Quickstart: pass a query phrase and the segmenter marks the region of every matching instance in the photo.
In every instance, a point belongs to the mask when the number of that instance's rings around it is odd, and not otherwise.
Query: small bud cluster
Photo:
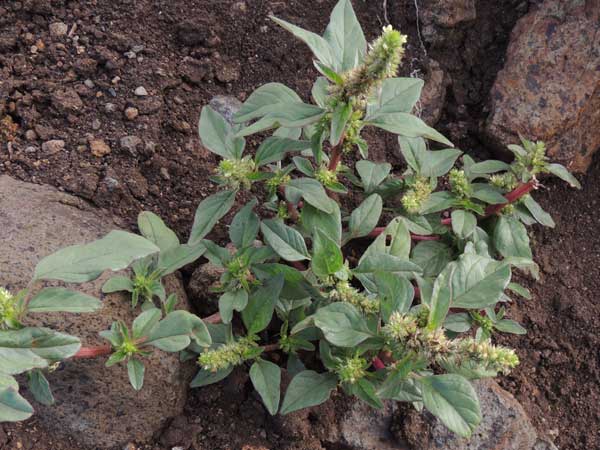
[[[326,187],[332,186],[338,182],[337,171],[328,169],[326,166],[320,166],[315,173],[315,178],[322,184]]]
[[[352,114],[346,126],[345,137],[343,145],[343,152],[347,153],[351,152],[355,145],[366,143],[360,136],[360,131],[363,125],[362,119],[363,115],[363,111],[360,109],[356,109]]]
[[[282,171],[276,171],[274,176],[270,178],[266,181],[266,185],[270,193],[273,194],[278,190],[280,186],[285,186],[291,181],[291,177],[287,174]]]
[[[449,172],[449,181],[451,188],[452,192],[461,198],[467,198],[471,196],[472,192],[472,187],[465,174],[464,170],[460,170],[455,168]]]
[[[347,281],[339,281],[334,289],[329,293],[329,297],[334,300],[346,302],[351,304],[362,310],[365,314],[375,314],[379,312],[380,305],[378,299],[368,297],[360,292],[349,284]]]
[[[418,177],[420,178],[416,178],[410,189],[404,194],[401,201],[403,206],[409,214],[417,214],[420,210],[425,202],[429,197],[432,190],[429,181],[425,178]]]
[[[369,362],[364,358],[356,356],[357,357],[347,358],[343,359],[336,368],[336,372],[338,375],[341,382],[344,383],[354,384],[366,376]]]
[[[470,314],[472,318],[485,332],[490,333],[493,329],[493,321],[487,316],[485,316],[476,311],[472,311]]]
[[[16,299],[9,291],[2,287],[0,287],[0,330],[12,328],[18,323],[18,318],[19,312],[16,306]]]
[[[235,160],[225,159],[220,162],[217,171],[218,174],[229,187],[238,188],[241,186],[245,189],[250,189],[251,183],[249,176],[256,171],[256,165],[254,161],[248,157],[240,160]]]
[[[385,79],[395,75],[404,53],[404,45],[408,38],[390,26],[383,27],[383,34],[371,44],[368,52],[362,65],[342,75],[343,82],[339,92],[333,92],[339,98],[346,102],[350,97],[362,98],[368,98],[369,94]]]
[[[453,357],[458,363],[462,360],[468,360],[473,361],[481,365],[486,369],[507,374],[515,367],[519,364],[519,359],[514,350],[505,347],[493,345],[490,341],[479,342],[472,338],[461,339],[456,341],[456,348]]]
[[[260,353],[260,349],[256,343],[256,337],[243,337],[235,341],[224,345],[216,349],[205,351],[198,356],[198,364],[207,370],[213,372],[226,369],[232,366],[238,365],[249,359],[256,357]]]
[[[515,157],[515,161],[514,165],[516,173],[526,172],[533,176],[544,171],[548,163],[548,160],[546,156],[546,150],[545,143],[541,141],[534,142],[522,139],[523,149],[526,154],[517,154]]]
[[[491,176],[489,180],[491,185],[504,190],[508,191],[512,190],[516,187],[518,183],[516,178],[512,172],[507,172],[503,174],[495,174]]]
[[[239,282],[245,290],[249,291],[252,285],[256,284],[257,281],[253,274],[248,266],[247,262],[238,257],[231,260],[227,265],[227,269],[233,279],[238,280]]]
[[[452,350],[452,341],[448,340],[442,329],[430,330],[421,326],[419,318],[409,314],[403,314],[396,312],[391,315],[387,324],[383,327],[382,331],[391,345],[399,344],[406,350],[425,355],[430,358],[446,354]]]

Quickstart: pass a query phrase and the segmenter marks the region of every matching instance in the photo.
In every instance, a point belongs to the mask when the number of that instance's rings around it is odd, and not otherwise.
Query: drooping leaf
[[[510,165],[502,161],[494,160],[488,160],[470,165],[468,170],[470,174],[477,175],[483,175],[502,171],[506,171],[510,170]]]
[[[326,373],[320,374],[311,370],[307,370],[299,373],[293,378],[288,387],[280,410],[280,414],[284,415],[300,409],[318,405],[323,403],[329,398],[331,391],[335,389],[337,385],[337,379],[335,375],[331,373]]]
[[[308,204],[303,207],[301,212],[302,226],[304,227],[308,234],[314,235],[316,229],[320,229],[339,245],[341,242],[342,229],[341,214],[338,204],[334,202],[335,205],[334,212],[330,214],[313,207]]]
[[[453,232],[461,239],[466,239],[474,233],[477,226],[477,219],[474,214],[463,210],[454,210],[451,215]]]
[[[16,422],[25,420],[32,416],[34,411],[32,407],[18,392],[14,387],[0,386],[0,422]]]
[[[420,162],[421,168],[421,175],[428,177],[440,177],[446,174],[454,165],[457,159],[463,153],[459,150],[455,149],[443,149],[445,150],[427,151],[425,152]]]
[[[127,363],[128,376],[130,383],[135,390],[139,391],[143,386],[145,370],[144,364],[140,361],[132,357]]]
[[[551,216],[534,200],[532,196],[528,195],[522,197],[522,203],[527,209],[539,224],[552,228],[555,227],[555,223]]]
[[[482,183],[472,183],[471,185],[472,189],[472,194],[470,195],[474,198],[482,201],[489,204],[502,204],[507,203],[507,200],[497,188],[488,184]]]
[[[298,261],[310,259],[305,241],[301,234],[291,227],[284,224],[281,220],[270,219],[264,221],[260,224],[260,228],[266,243],[280,256],[287,261]]]
[[[428,327],[430,330],[434,330],[440,327],[443,323],[448,313],[453,295],[452,277],[456,267],[451,263],[437,276],[433,286],[429,307]]]
[[[374,229],[378,222],[383,209],[383,202],[381,197],[377,194],[370,194],[357,208],[353,210],[350,217],[349,226],[350,237],[353,238],[362,237],[367,235]]]
[[[219,220],[230,210],[234,203],[237,191],[233,190],[225,190],[212,195],[203,200],[199,205],[196,211],[188,244],[196,244],[208,234]]]
[[[405,272],[415,272],[420,273],[422,269],[420,266],[406,259],[400,258],[390,254],[376,254],[372,255],[369,255],[361,261],[357,267],[352,271],[358,274],[380,272],[396,272],[400,273]]]
[[[506,258],[511,257],[522,257],[532,259],[532,253],[529,242],[529,238],[525,226],[517,219],[511,216],[502,216],[498,218],[493,231],[493,242],[495,247],[502,256]]]
[[[520,335],[524,335],[527,333],[526,329],[517,322],[513,320],[509,319],[502,319],[495,323],[494,324],[494,328],[502,332]]]
[[[134,260],[139,259],[159,251],[158,247],[150,241],[140,236],[127,232],[116,230],[109,233],[104,237],[89,244],[69,246],[58,251],[42,259],[35,268],[34,280],[57,280],[74,283],[81,283],[97,279],[104,270],[118,271],[128,267]]]
[[[476,392],[470,383],[463,377],[453,374],[426,376],[420,379],[423,403],[428,410],[442,421],[450,430],[463,437],[469,437],[481,420],[481,412]]]
[[[378,295],[380,299],[380,308],[382,317],[384,322],[388,321],[393,312],[407,313],[412,303],[415,294],[414,289],[410,282],[405,278],[395,273],[383,272],[375,272],[374,279],[378,289]]]
[[[166,276],[199,259],[205,252],[206,248],[203,242],[199,242],[194,244],[183,244],[160,253],[158,263],[158,267],[161,271],[162,276]]]
[[[220,296],[219,301],[219,310],[223,323],[230,323],[233,317],[233,310],[242,311],[248,303],[248,293],[243,289],[238,289],[234,291],[227,291]]]
[[[233,370],[235,366],[229,366],[229,367],[216,372],[212,372],[202,368],[199,371],[190,384],[190,387],[195,388],[201,387],[212,384],[216,383],[226,378]]]
[[[132,325],[133,339],[139,339],[148,336],[153,330],[160,320],[162,315],[160,310],[157,308],[151,308],[142,312],[139,316],[135,318]]]
[[[297,178],[290,181],[286,186],[285,190],[286,198],[293,203],[297,203],[300,198],[304,198],[305,201],[314,207],[329,214],[335,213],[335,201],[329,198],[324,188],[317,180],[309,178]]]
[[[340,248],[337,243],[330,238],[320,229],[315,229],[315,233],[313,237],[312,261],[311,264],[312,271],[318,276],[324,278],[337,272],[343,268],[343,256]]]
[[[92,312],[96,311],[102,307],[102,303],[97,299],[91,296],[64,288],[58,287],[51,287],[41,291],[32,298],[28,305],[28,311],[36,313],[53,312],[59,311],[64,312],[77,313]]]
[[[124,276],[118,275],[111,278],[104,283],[102,287],[102,293],[110,293],[122,291],[132,292],[134,290],[134,286],[131,278]]]
[[[241,158],[244,146],[244,140],[239,137],[235,137],[232,127],[223,116],[209,106],[204,106],[202,109],[198,128],[201,141],[204,146],[212,152],[224,158],[233,160]]]
[[[271,163],[283,160],[288,152],[295,152],[310,149],[311,146],[309,141],[300,141],[284,137],[271,136],[264,140],[258,149],[255,157],[255,161],[258,166],[262,166]]]
[[[321,330],[328,342],[336,346],[343,347],[354,347],[369,338],[373,336],[364,319],[356,309],[355,307],[348,303],[338,302],[318,309],[313,318],[315,326]]]
[[[352,108],[351,104],[340,103],[334,110],[332,116],[331,122],[330,141],[331,145],[334,146],[338,145],[342,137],[347,123],[352,113]]]
[[[281,369],[276,364],[262,359],[257,359],[250,369],[249,375],[254,387],[261,397],[265,406],[271,415],[275,415],[279,407],[280,393]]]
[[[389,78],[383,81],[380,95],[376,103],[369,105],[368,115],[373,116],[379,114],[396,113],[401,112],[406,113],[410,113],[420,97],[422,89],[424,85],[424,81],[418,78]]]
[[[421,137],[413,137],[399,136],[398,140],[402,154],[407,164],[414,172],[419,173],[421,172],[421,163],[427,150],[425,140]]]
[[[250,294],[246,308],[242,312],[242,318],[249,335],[255,334],[261,331],[267,327],[271,321],[277,300],[278,300],[284,283],[284,279],[283,275],[278,275],[266,281],[262,287]]]
[[[581,185],[579,181],[563,166],[559,164],[548,164],[546,168],[548,172],[567,182],[571,186],[581,190]]]
[[[206,346],[210,346],[211,342],[211,338],[207,328],[203,321],[195,315],[183,310],[178,310],[169,314],[157,324],[149,335],[144,343],[154,346],[164,351],[171,352],[181,351],[189,345],[192,339],[199,345]]]
[[[329,83],[325,77],[318,77],[315,81],[311,93],[313,99],[316,104],[322,108],[326,106],[326,99],[327,101]]]
[[[174,232],[169,228],[165,224],[161,218],[155,214],[149,211],[143,211],[138,216],[138,228],[143,236],[158,246],[162,252],[178,246],[179,244],[179,240]]]
[[[261,86],[253,92],[243,104],[238,112],[234,116],[234,122],[240,123],[261,117],[272,111],[276,105],[302,102],[301,98],[292,90],[283,84],[273,82]]]
[[[33,395],[36,401],[44,405],[50,406],[50,405],[54,404],[54,398],[48,381],[41,370],[35,369],[28,373],[28,386],[30,391]],[[2,388],[0,386],[0,391]]]
[[[365,118],[365,124],[372,125],[385,130],[389,132],[412,138],[421,137],[436,141],[451,147],[454,145],[448,139],[434,129],[425,124],[422,120],[417,117],[407,113],[401,112],[396,113],[378,114],[374,116]]]

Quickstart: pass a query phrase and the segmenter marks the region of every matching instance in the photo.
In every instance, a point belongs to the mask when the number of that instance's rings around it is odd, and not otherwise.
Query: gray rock
[[[49,140],[51,141],[44,142],[42,145],[42,151],[47,155],[53,155],[61,151],[65,148],[65,141],[61,140]]]
[[[217,95],[211,99],[209,104],[213,109],[221,114],[229,123],[233,125],[233,115],[242,107],[242,102],[235,97],[231,96]]]
[[[73,88],[67,88],[58,90],[52,93],[51,97],[52,105],[57,111],[63,114],[76,113],[80,111],[84,106],[83,102],[78,94]]]
[[[392,401],[386,401],[382,410],[375,410],[365,403],[360,401],[355,401],[340,423],[340,436],[343,443],[357,450],[396,450],[404,448],[394,438],[390,431],[390,427],[392,420],[392,416],[397,408],[396,403]]]
[[[401,432],[413,450],[532,450],[537,438],[536,432],[529,419],[522,407],[512,395],[501,388],[494,381],[486,380],[473,382],[480,401],[483,420],[475,431],[470,439],[461,438],[451,432],[436,418],[427,412],[422,414],[412,410],[401,424]]]
[[[556,446],[548,437],[539,436],[532,450],[559,450]]]
[[[122,149],[128,152],[133,156],[137,156],[137,147],[142,144],[142,140],[139,137],[131,135],[132,136],[125,136],[120,139],[120,145]]]
[[[141,96],[139,97],[147,96],[148,94],[147,90],[142,86],[140,86],[136,88],[134,92],[136,96]]]
[[[105,111],[108,113],[112,113],[116,111],[117,109],[117,105],[113,103],[106,103],[105,106]]]
[[[68,31],[68,27],[65,23],[61,22],[54,22],[56,23],[51,23],[49,26],[49,31],[51,36],[54,37],[61,37],[66,35]]]
[[[64,368],[48,375],[56,401],[56,405],[48,407],[35,403],[37,421],[54,437],[67,437],[84,445],[95,448],[112,448],[133,441],[143,442],[151,438],[170,418],[181,414],[184,406],[191,368],[180,363],[177,355],[156,351],[145,360],[146,374],[143,390],[136,392],[129,385],[126,368],[121,365],[106,368],[104,359],[72,360],[65,363]],[[0,246],[4,249],[0,253],[0,284],[15,290],[25,288],[39,259],[65,246],[89,242],[104,235],[117,226],[110,217],[79,199],[59,192],[53,188],[20,182],[6,176],[0,176]],[[105,274],[97,281],[76,287],[82,291],[102,299],[104,308],[96,314],[37,314],[31,324],[45,324],[79,337],[86,346],[105,344],[98,334],[117,319],[130,323],[135,317],[128,297],[121,294],[101,296],[101,286],[110,275]],[[187,300],[180,281],[174,276],[166,280],[166,291],[178,293],[181,307],[187,307]],[[24,207],[35,213],[23,214]]]

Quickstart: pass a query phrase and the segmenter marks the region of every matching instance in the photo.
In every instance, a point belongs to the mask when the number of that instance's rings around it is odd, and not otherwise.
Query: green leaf
[[[102,303],[98,299],[82,293],[59,287],[46,288],[34,296],[30,301],[28,305],[28,311],[34,313],[57,312],[57,311],[75,313],[94,312],[102,307]]]
[[[329,44],[333,54],[337,61],[337,70],[344,73],[360,64],[367,50],[367,43],[360,25],[349,0],[340,0],[332,11],[330,21],[323,36]]]
[[[242,312],[242,318],[249,335],[253,335],[265,329],[269,324],[272,318],[275,306],[282,290],[285,278],[281,275],[277,275],[264,283],[264,285],[250,294],[246,308]]]
[[[358,264],[371,255],[382,254],[389,254],[402,259],[409,259],[411,244],[411,238],[410,233],[405,222],[400,216],[391,221],[386,227],[383,233],[378,236],[363,254]]]
[[[352,393],[373,408],[379,409],[383,408],[382,400],[378,398],[378,394],[374,384],[365,378],[360,378],[356,384],[352,385]]]
[[[145,368],[143,363],[136,359],[132,358],[127,361],[127,368],[129,380],[133,388],[138,391],[143,387]]]
[[[317,180],[309,178],[297,178],[290,181],[286,186],[285,190],[286,198],[293,203],[297,203],[299,198],[303,198],[307,203],[320,210],[330,214],[335,213],[335,201],[329,198],[324,188]]]
[[[364,319],[356,309],[355,307],[348,303],[341,302],[337,302],[321,308],[314,314],[314,325],[322,331],[327,341],[336,346],[343,347],[354,347],[372,336],[372,335]]]
[[[466,239],[474,233],[477,226],[477,219],[474,214],[463,210],[456,210],[451,213],[452,225],[453,232],[461,239]]]
[[[261,359],[257,359],[250,369],[249,375],[254,387],[261,397],[265,406],[271,415],[275,415],[279,407],[280,395],[281,369],[276,365],[271,362]]]
[[[437,241],[421,241],[414,247],[411,260],[420,267],[422,268],[424,277],[437,276],[452,260],[452,249],[444,243]]]
[[[300,233],[294,229],[284,224],[281,220],[270,219],[264,221],[260,224],[260,228],[266,243],[281,257],[288,261],[300,261],[310,258],[304,239]]]
[[[204,106],[202,109],[199,124],[199,133],[202,145],[214,153],[226,159],[236,160],[241,158],[244,146],[244,140],[238,137],[235,137],[231,126],[224,117],[209,106]]]
[[[313,237],[313,255],[311,265],[313,273],[319,277],[324,278],[337,272],[343,268],[343,256],[340,248],[337,243],[330,238],[320,229],[315,229],[315,233]]]
[[[400,258],[389,254],[375,254],[369,255],[366,258],[362,259],[358,266],[352,271],[358,274],[380,272],[416,272],[421,273],[421,267],[407,259]]]
[[[535,201],[531,195],[527,195],[522,198],[522,204],[524,204],[527,209],[535,219],[538,222],[542,225],[553,228],[555,227],[555,223],[551,216],[547,212],[543,210],[541,206]]]
[[[34,411],[32,407],[18,392],[14,387],[4,387],[0,386],[0,422],[16,422],[25,420],[32,416]]]
[[[427,150],[425,140],[421,137],[413,137],[399,136],[398,140],[402,154],[407,164],[414,172],[419,173],[421,172],[421,163]]]
[[[165,276],[174,272],[198,259],[205,253],[206,249],[204,243],[199,242],[195,244],[183,244],[163,252],[159,256],[158,267],[161,271],[161,276]]]
[[[54,398],[51,391],[49,383],[44,375],[41,370],[37,369],[28,373],[28,387],[30,391],[33,395],[36,401],[44,405],[49,406],[54,404]],[[1,422],[1,416],[0,419]]]
[[[452,277],[456,267],[451,263],[438,275],[434,283],[429,306],[430,308],[428,319],[428,329],[434,330],[440,327],[443,323],[448,313],[453,295]]]
[[[378,222],[383,209],[383,202],[381,197],[377,194],[372,194],[363,201],[357,208],[352,211],[349,222],[350,237],[353,238],[362,237],[367,235],[374,229]]]
[[[383,81],[380,95],[376,104],[369,105],[368,116],[374,116],[380,114],[396,113],[400,112],[405,113],[410,113],[420,97],[422,89],[424,85],[424,81],[418,78],[388,78]]]
[[[445,150],[427,151],[423,154],[422,160],[420,161],[421,169],[421,175],[427,177],[440,177],[446,174],[454,165],[457,159],[463,153],[459,150],[455,149],[443,149]]]
[[[476,392],[468,380],[458,375],[452,374],[434,375],[421,378],[421,384],[423,403],[428,410],[442,421],[450,430],[463,437],[470,437],[473,431],[480,422],[482,417]]]
[[[342,77],[334,70],[318,61],[314,60],[313,62],[316,69],[329,80],[338,85],[342,85],[343,81]]]
[[[341,213],[338,205],[335,203],[334,212],[330,214],[322,211],[307,204],[302,208],[301,215],[301,223],[308,234],[315,235],[315,229],[320,229],[340,246],[341,242],[342,230],[341,217]]]
[[[355,165],[362,182],[364,191],[368,194],[372,193],[385,179],[390,173],[392,166],[388,163],[376,163],[366,160],[360,160]]]
[[[332,146],[336,146],[340,141],[342,137],[347,123],[352,113],[352,106],[349,104],[339,103],[332,113],[331,126],[330,138],[329,139]]]
[[[579,189],[581,189],[581,185],[579,181],[563,166],[559,164],[548,164],[545,169],[550,173],[565,181],[572,187]]]
[[[320,36],[312,32],[306,30],[273,16],[269,16],[272,20],[285,29],[290,32],[297,38],[301,40],[306,44],[307,44],[317,59],[327,66],[337,68],[337,62],[333,54],[332,48],[326,40]]]
[[[496,160],[487,160],[482,162],[481,162],[470,165],[468,170],[469,174],[478,175],[482,175],[504,171],[508,171],[511,169],[510,165],[504,162]]]
[[[219,309],[223,323],[230,323],[233,317],[233,311],[235,310],[239,312],[244,310],[248,303],[248,293],[243,289],[237,289],[237,290],[224,292],[219,299]]]
[[[472,325],[472,321],[468,313],[457,313],[455,314],[451,314],[447,316],[444,322],[444,328],[450,331],[457,333],[461,333],[466,332],[470,330]]]
[[[190,387],[195,388],[201,387],[212,384],[216,383],[226,378],[233,370],[234,366],[229,367],[216,372],[212,372],[202,368],[199,371],[190,384]]]
[[[251,125],[243,129],[236,134],[237,137],[247,136],[258,132],[277,127],[292,128],[297,128],[306,126],[316,122],[323,116],[325,110],[317,106],[298,102],[297,103],[277,104],[273,106],[267,115]]]
[[[115,276],[107,280],[102,287],[102,293],[110,293],[122,291],[132,292],[134,290],[134,286],[132,281],[129,277],[123,276]]]
[[[15,375],[36,368],[45,368],[50,364],[73,356],[79,349],[81,345],[79,339],[73,336],[62,334],[46,328],[23,328],[18,330],[0,331],[0,374]]]
[[[210,346],[212,341],[207,328],[203,321],[195,315],[183,310],[178,310],[169,314],[162,320],[157,325],[148,336],[148,339],[143,343],[154,346],[164,351],[171,352],[181,351],[189,345],[192,338],[199,345],[206,347]]]
[[[527,333],[526,329],[517,322],[513,320],[508,319],[504,319],[494,323],[494,328],[502,332],[520,335],[524,335]]]
[[[532,259],[532,253],[529,242],[529,238],[525,226],[516,218],[509,216],[502,216],[498,218],[493,231],[493,241],[494,245],[500,254],[506,258],[514,256]]]
[[[69,246],[58,251],[46,257],[39,262],[34,272],[34,280],[58,280],[73,283],[82,283],[96,279],[106,270],[118,271],[126,268],[135,260],[149,255],[158,252],[159,248],[152,242],[140,236],[127,232],[116,230],[109,233],[104,237],[89,244]]]
[[[298,156],[293,157],[293,162],[297,169],[303,174],[309,177],[315,177],[315,171],[313,166],[310,160],[306,158]]]
[[[139,339],[148,336],[152,332],[154,328],[159,322],[162,316],[161,311],[157,308],[151,308],[141,313],[132,323],[133,339]]]
[[[482,201],[489,204],[504,204],[508,201],[497,188],[485,183],[471,183],[472,191],[471,197]]]
[[[292,90],[283,84],[273,82],[261,86],[253,92],[243,104],[238,112],[234,116],[234,122],[239,123],[246,122],[250,120],[264,116],[272,111],[276,105],[302,102],[301,98]]]
[[[307,370],[299,373],[293,378],[288,387],[281,407],[280,414],[285,415],[301,409],[318,405],[323,403],[329,398],[331,391],[337,387],[337,379],[335,375],[331,373],[326,373],[320,374],[313,371]]]
[[[526,299],[530,300],[532,297],[530,291],[526,288],[517,283],[512,282],[506,287],[512,291],[516,293]]]
[[[315,103],[323,109],[326,105],[327,98],[329,94],[328,91],[329,83],[325,77],[318,77],[313,85],[311,92],[312,97]]]
[[[271,163],[283,160],[288,152],[295,152],[312,148],[309,141],[300,141],[283,137],[271,136],[264,140],[258,149],[255,157],[255,161],[258,166],[262,166]]]
[[[158,246],[161,252],[168,250],[175,247],[179,246],[180,242],[177,236],[172,230],[168,228],[160,217],[153,213],[145,210],[138,215],[138,228],[143,236]]]
[[[452,147],[453,145],[448,139],[434,129],[428,126],[419,118],[410,114],[402,112],[397,113],[377,114],[375,116],[365,118],[365,124],[376,126],[389,132],[412,138],[417,137],[422,137],[439,142]]]
[[[380,304],[381,314],[384,322],[388,322],[391,315],[395,312],[405,313],[408,312],[414,298],[414,289],[410,282],[405,278],[394,273],[379,272],[375,272],[374,279],[378,289],[378,295],[380,299]]]
[[[203,200],[199,205],[196,211],[188,244],[196,244],[208,234],[219,220],[230,210],[234,203],[237,191],[233,190],[225,190],[212,195]]]
[[[259,218],[253,211],[253,209],[257,203],[256,197],[249,202],[234,216],[229,229],[229,234],[231,241],[237,249],[242,249],[251,245],[252,245],[257,235],[259,227]]]
[[[510,266],[497,263],[489,258],[473,254],[463,254],[456,263],[456,269],[452,278],[452,286],[453,294],[452,307],[458,308],[481,309],[495,304],[499,299],[510,281],[511,275]]]
[[[438,191],[432,193],[426,200],[422,205],[420,209],[420,214],[430,214],[442,211],[451,207],[455,205],[457,200],[456,196],[452,192],[446,191]]]

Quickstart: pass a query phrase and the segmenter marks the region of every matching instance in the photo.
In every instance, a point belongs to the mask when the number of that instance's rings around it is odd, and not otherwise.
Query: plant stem
[[[377,356],[374,356],[372,360],[373,367],[377,370],[380,370],[385,368],[386,367],[382,360]]]
[[[207,317],[202,319],[205,323],[216,324],[220,323],[221,321],[221,317],[219,312],[217,312]]]
[[[280,347],[278,343],[274,343],[276,344],[271,344],[264,346],[262,346],[262,351],[265,352],[270,352],[274,351],[279,350]]]
[[[507,202],[502,204],[490,205],[487,208],[485,214],[485,218],[496,214],[502,210],[506,206],[515,202],[528,193],[537,188],[538,184],[537,180],[532,180],[526,183],[523,183],[518,186],[512,191],[505,195]]]
[[[338,145],[334,146],[332,150],[328,167],[329,170],[336,170],[338,165],[341,161],[342,155],[342,145],[344,140],[343,137],[342,138],[338,144]]]
[[[112,346],[109,344],[104,344],[104,345],[88,347],[82,347],[72,358],[78,359],[82,359],[93,358],[110,354],[112,351]]]

